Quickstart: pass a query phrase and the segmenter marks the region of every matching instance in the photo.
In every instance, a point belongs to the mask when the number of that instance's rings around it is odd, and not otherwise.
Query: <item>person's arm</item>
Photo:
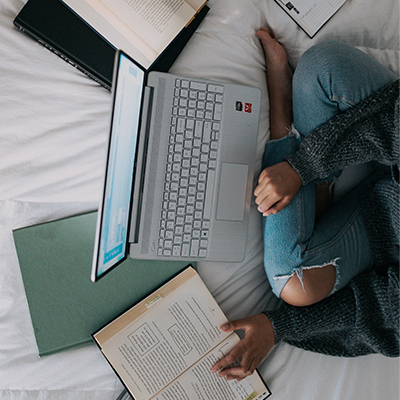
[[[390,267],[386,275],[378,275],[375,270],[359,275],[352,280],[348,286],[322,301],[314,305],[306,307],[296,307],[285,304],[278,309],[264,312],[266,319],[261,319],[260,314],[243,320],[231,322],[228,330],[239,329],[245,329],[245,336],[231,353],[214,365],[212,370],[230,379],[242,379],[251,374],[273,346],[273,344],[283,341],[306,350],[336,356],[352,357],[376,353],[391,357],[396,357],[400,356],[399,345],[399,277],[397,267]],[[239,367],[225,368],[231,363],[241,357],[245,361]]]
[[[266,312],[273,325],[277,342],[282,340],[303,349],[335,356],[352,357],[374,353],[380,353],[387,356],[394,357],[399,356],[399,279],[397,267],[390,267],[387,275],[378,275],[375,270],[359,275],[352,280],[349,285],[321,302],[309,307],[299,308],[286,305],[277,310]]]
[[[303,140],[298,151],[287,157],[287,161],[298,173],[304,185],[315,179],[324,179],[331,173],[342,169],[348,165],[362,164],[371,161],[375,161],[387,165],[394,165],[398,163],[400,146],[399,139],[399,80],[381,89],[360,103],[333,118],[329,121],[316,129]]]
[[[259,183],[254,192],[259,211],[266,216],[279,212],[294,198],[300,187],[316,179],[324,179],[333,172],[342,169],[347,165],[364,163],[374,160],[386,165],[394,165],[398,163],[400,154],[399,133],[399,80],[376,92],[364,101],[343,113],[336,116],[326,123],[309,134],[301,143],[300,149],[284,161],[266,169],[260,174]]]

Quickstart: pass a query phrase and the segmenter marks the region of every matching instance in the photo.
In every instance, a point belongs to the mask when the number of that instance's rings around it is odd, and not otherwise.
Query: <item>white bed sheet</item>
[[[39,359],[13,240],[12,229],[95,209],[99,201],[107,135],[110,93],[13,27],[12,20],[24,4],[25,0],[0,0],[0,398],[16,400],[58,400],[115,399],[123,387],[94,345]],[[397,0],[349,0],[313,40],[309,39],[273,0],[210,0],[211,11],[172,68],[173,73],[234,82],[260,87],[263,93],[257,159],[259,167],[269,127],[265,67],[262,49],[254,34],[259,27],[268,26],[285,46],[294,67],[302,53],[313,44],[331,38],[341,39],[366,51],[399,74],[399,8]],[[395,400],[399,398],[399,361],[378,355],[371,355],[354,359],[335,358],[309,352],[281,343],[272,350],[259,369],[273,393],[272,399],[324,400],[329,399],[381,399]],[[267,284],[262,262],[261,219],[253,204],[246,258],[242,263],[199,263],[199,272],[230,320],[243,317],[278,305]]]

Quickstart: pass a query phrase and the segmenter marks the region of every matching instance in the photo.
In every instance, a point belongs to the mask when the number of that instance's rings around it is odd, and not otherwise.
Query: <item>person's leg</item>
[[[264,266],[273,292],[287,302],[297,306],[304,306],[316,303],[346,285],[354,276],[371,267],[372,255],[364,217],[361,211],[361,200],[369,182],[365,181],[346,195],[323,215],[317,222],[315,218],[315,191],[313,183],[303,186],[289,205],[277,214],[264,217],[263,223],[264,233]],[[299,139],[292,134],[281,139],[268,142],[262,164],[267,167],[275,164],[298,149]]]
[[[270,137],[271,141],[267,144],[264,156],[265,161],[263,167],[269,166],[281,161],[289,154],[298,149],[300,138],[289,132],[292,122],[292,71],[289,66],[285,50],[270,34],[265,28],[256,33],[260,39],[264,49],[266,60],[268,89],[270,104]],[[280,261],[274,262],[275,256],[280,256],[287,253],[287,249],[295,247],[299,238],[305,240],[312,235],[316,210],[315,204],[316,200],[314,185],[310,184],[300,189],[300,192],[292,202],[273,219],[264,220],[265,244],[265,266],[269,277],[282,272],[282,268],[275,268]],[[322,268],[306,271],[303,284],[308,296],[312,296],[314,302],[326,297],[333,289],[335,282],[335,269],[333,265],[327,265]],[[299,262],[297,255],[284,261],[286,267],[290,271],[290,266],[295,265]],[[280,291],[272,280],[271,284],[276,294]],[[305,219],[301,217],[306,214],[311,217]],[[284,240],[279,239],[283,237],[277,233],[283,233]],[[288,226],[288,231],[281,229]]]
[[[369,244],[363,220],[360,216],[358,204],[359,197],[352,195],[353,200],[342,210],[335,209],[332,220],[323,217],[323,222],[315,224],[315,194],[314,185],[310,184],[303,187],[295,198],[284,210],[277,214],[264,219],[264,258],[266,271],[274,293],[290,303],[298,306],[312,304],[322,299],[348,282],[351,277],[370,266]],[[288,154],[297,150],[300,140],[299,136],[291,135],[282,138],[290,123],[287,117],[284,126],[274,130],[278,124],[271,125],[271,137],[281,139],[267,142],[263,168],[281,162]],[[271,46],[271,40],[262,32],[261,40],[266,54],[268,84],[279,81],[273,77],[277,70],[271,67],[271,60],[275,59],[268,53],[276,50],[276,45]],[[270,102],[279,101],[279,97],[271,96],[271,90],[277,85],[270,85]],[[339,272],[345,269],[345,274]]]
[[[396,75],[374,59],[356,48],[342,42],[328,41],[317,44],[305,52],[300,59],[293,76],[293,116],[294,124],[299,132],[305,136],[319,126],[326,122],[339,113],[344,111],[365,99],[375,91],[397,79]]]
[[[273,37],[265,27],[256,33],[262,44],[266,60],[268,89],[270,108],[270,140],[279,139],[288,135],[290,127],[293,121],[292,100],[292,81],[293,73],[288,63],[286,51],[283,48]]]
[[[280,297],[287,302],[293,305],[302,306],[309,305],[321,300],[330,294],[346,286],[354,276],[372,267],[373,257],[367,229],[367,224],[361,209],[361,202],[369,184],[374,182],[375,176],[371,176],[347,194],[321,217],[315,224],[312,234],[307,241],[298,243],[298,250],[301,254],[299,267],[295,266],[281,292]],[[328,286],[321,281],[322,278],[326,279],[332,284],[331,291],[327,292]],[[325,268],[326,264],[334,267],[333,277],[331,270]],[[283,275],[277,279],[281,279],[283,284],[288,276]]]
[[[366,54],[349,45],[339,42],[330,41],[321,43],[306,51],[300,60],[293,77],[293,102],[294,124],[301,134],[306,136],[316,128],[333,117],[365,99],[375,91],[398,79],[396,75],[374,59]],[[356,274],[362,270],[362,262],[367,267],[371,260],[370,251],[364,218],[359,211],[359,199],[355,204],[353,200],[362,195],[361,189],[355,189],[342,199],[322,220],[317,222],[311,239],[308,248],[313,248],[321,237],[326,239],[326,229],[331,230],[331,226],[337,221],[337,214],[343,219],[343,212],[353,209],[358,215],[354,222],[356,237],[356,241],[350,236],[342,238],[343,244],[349,246],[344,254],[349,254],[350,249],[355,262],[345,267],[348,257],[339,261],[341,274],[340,280],[336,284],[336,290],[346,284]],[[302,292],[307,290],[307,286],[316,284],[315,271],[311,269],[303,269],[303,283],[296,277],[290,279],[280,295],[292,301],[301,299]],[[340,268],[336,268],[337,275]],[[359,253],[361,248],[364,254]],[[310,275],[309,280],[305,273]]]

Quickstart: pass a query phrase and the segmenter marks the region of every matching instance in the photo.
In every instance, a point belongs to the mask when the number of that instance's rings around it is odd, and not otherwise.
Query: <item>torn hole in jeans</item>
[[[323,268],[329,265],[333,265],[335,269],[335,283],[333,288],[329,295],[333,294],[337,289],[340,282],[340,274],[337,262],[340,258],[339,257],[320,265],[308,266],[302,266],[294,268],[291,274],[285,275],[277,276],[273,278],[275,282],[276,286],[280,288],[279,293],[280,297],[280,293],[287,282],[292,276],[296,274],[302,286],[303,291],[305,291],[303,280],[303,271],[316,268]]]

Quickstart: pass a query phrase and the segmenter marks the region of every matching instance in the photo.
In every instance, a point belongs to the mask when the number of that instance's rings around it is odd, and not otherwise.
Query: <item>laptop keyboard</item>
[[[158,247],[158,256],[175,256],[205,258],[207,254],[213,192],[223,98],[223,86],[212,84],[208,84],[182,79],[176,79],[166,169],[160,231]]]

